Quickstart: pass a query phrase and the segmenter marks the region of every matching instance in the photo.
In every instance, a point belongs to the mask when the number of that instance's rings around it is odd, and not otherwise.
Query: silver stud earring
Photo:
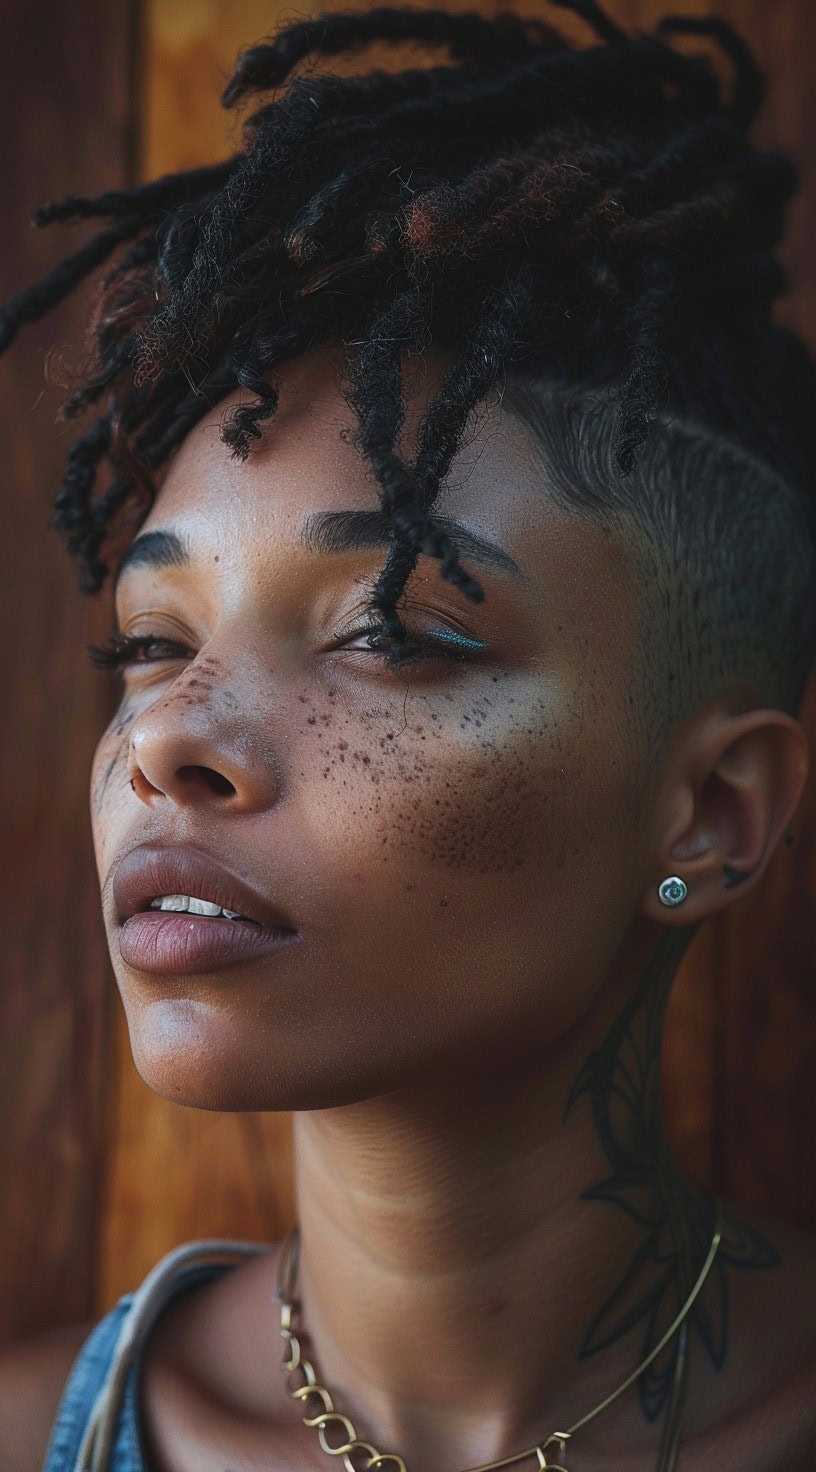
[[[687,895],[688,889],[684,881],[678,876],[670,876],[663,880],[658,888],[658,894],[662,903],[668,906],[675,906],[683,902]]]

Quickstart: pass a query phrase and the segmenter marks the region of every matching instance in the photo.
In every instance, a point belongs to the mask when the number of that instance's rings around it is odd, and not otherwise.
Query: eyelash
[[[377,624],[358,631],[350,637],[358,638],[365,634],[369,635],[368,646],[392,671],[436,654],[444,658],[460,661],[470,659],[489,646],[483,641],[473,640],[452,631],[444,633],[440,631],[414,636],[413,642],[392,642],[391,647],[385,647],[387,636]],[[112,632],[101,645],[86,645],[86,652],[92,667],[121,674],[127,666],[139,663],[146,664],[160,662],[161,658],[173,657],[166,654],[155,659],[145,658],[140,660],[135,657],[155,645],[160,645],[177,653],[193,655],[193,651],[178,642],[152,635],[123,635]]]

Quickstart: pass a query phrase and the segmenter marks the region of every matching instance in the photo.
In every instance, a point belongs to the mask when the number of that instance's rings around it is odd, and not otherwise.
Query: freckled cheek
[[[316,782],[306,782],[312,844],[318,860],[388,888],[402,880],[421,882],[426,871],[451,881],[454,870],[466,875],[511,875],[526,867],[538,883],[547,873],[560,879],[596,861],[598,850],[613,846],[627,799],[624,780],[605,761],[596,728],[574,704],[555,699],[551,693],[501,690],[481,700],[442,703],[410,698],[398,719],[362,722],[347,718],[341,732],[316,722],[306,728],[319,761]]]
[[[98,743],[91,768],[89,789],[91,822],[95,850],[99,859],[107,845],[116,841],[116,816],[127,811],[126,797],[130,795],[127,774],[128,729],[136,715],[118,712]]]
[[[549,713],[528,708],[511,715],[494,698],[439,712],[432,703],[411,698],[397,720],[347,723],[342,735],[320,727],[319,716],[310,727],[312,755],[320,757],[316,783],[306,780],[306,805],[310,809],[312,837],[327,858],[334,856],[344,865],[354,858],[369,871],[408,864],[483,873],[509,873],[531,860],[558,805],[558,777],[548,743],[553,722]]]

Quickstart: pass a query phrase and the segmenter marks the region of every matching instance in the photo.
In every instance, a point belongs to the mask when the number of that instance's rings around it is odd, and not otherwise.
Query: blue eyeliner
[[[488,644],[484,641],[475,640],[451,630],[431,630],[427,636],[433,640],[452,644],[460,648],[477,650],[489,648]]]

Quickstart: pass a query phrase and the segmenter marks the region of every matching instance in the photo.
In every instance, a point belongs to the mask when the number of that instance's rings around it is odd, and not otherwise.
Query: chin
[[[234,1020],[209,1003],[187,997],[165,998],[125,1005],[134,1066],[147,1086],[160,1097],[184,1107],[219,1112],[282,1112],[316,1110],[351,1105],[390,1092],[396,1082],[392,1069],[365,1069],[354,1059],[351,1039],[346,1047],[339,1041],[327,1049],[325,1036],[308,1038],[302,1024],[292,1047],[280,1036],[265,1039],[251,1019]]]

